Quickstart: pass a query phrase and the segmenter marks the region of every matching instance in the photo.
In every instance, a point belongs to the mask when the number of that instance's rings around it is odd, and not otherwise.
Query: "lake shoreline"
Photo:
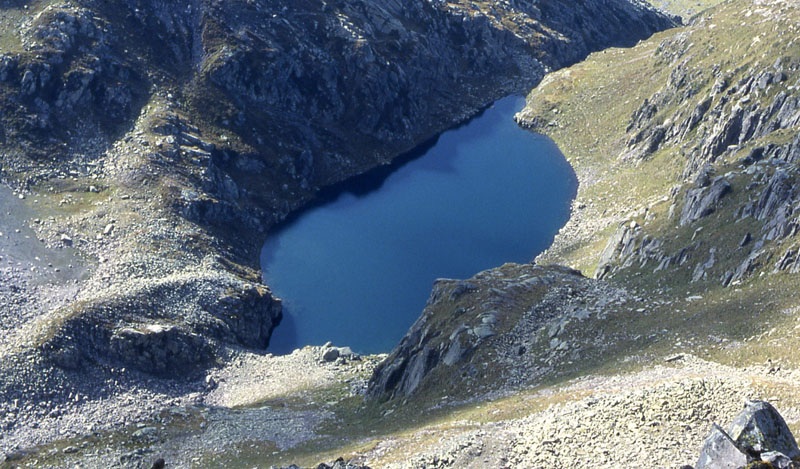
[[[465,278],[507,262],[528,262],[547,247],[570,215],[570,202],[578,190],[574,172],[551,140],[518,128],[512,116],[524,106],[524,98],[511,95],[496,102],[474,117],[435,137],[391,165],[377,169],[329,189],[322,198],[274,231],[262,250],[264,281],[284,303],[284,322],[275,329],[269,352],[283,354],[305,345],[321,345],[329,341],[366,353],[388,352],[418,316],[436,278]]]

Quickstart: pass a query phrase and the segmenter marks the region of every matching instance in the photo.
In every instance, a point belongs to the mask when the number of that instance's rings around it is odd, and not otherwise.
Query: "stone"
[[[747,232],[742,239],[739,244],[739,247],[743,247],[750,243],[752,240],[752,236],[750,232]]]
[[[473,329],[474,334],[481,339],[485,339],[491,337],[495,335],[495,331],[490,325],[486,324],[481,324]]]
[[[31,95],[36,92],[37,85],[36,80],[35,74],[30,70],[26,70],[23,75],[21,83],[21,90],[23,94],[27,95]]]
[[[714,171],[712,165],[706,164],[699,172],[695,178],[693,184],[695,188],[701,188],[706,187],[712,182],[712,178]]]
[[[458,334],[448,348],[442,360],[445,365],[452,366],[461,362],[468,356],[471,349],[471,347],[462,345],[460,338],[462,334]]]
[[[726,432],[722,428],[713,423],[712,430],[705,440],[698,460],[694,469],[739,469],[743,467],[747,464],[747,456],[739,450],[736,444]]]
[[[205,383],[206,389],[211,390],[215,389],[217,387],[217,383],[215,379],[212,376],[208,375],[205,379]]]
[[[327,362],[333,362],[337,360],[340,356],[340,352],[338,348],[329,348],[324,351],[322,355],[322,361]]]
[[[455,301],[465,294],[473,291],[477,290],[477,286],[472,283],[468,281],[458,281],[454,287],[449,297],[451,302]]]
[[[154,462],[151,468],[152,469],[163,469],[166,467],[166,463],[164,459],[163,458],[159,458],[154,461]]]
[[[793,467],[793,462],[789,457],[782,453],[775,451],[768,451],[760,455],[762,461],[766,462],[770,464],[775,468],[780,469],[789,469]]]
[[[737,416],[731,424],[728,433],[737,445],[753,457],[759,457],[761,453],[778,451],[791,459],[800,458],[800,450],[793,435],[782,417],[772,405],[764,401],[748,401],[745,405],[745,409]]]
[[[155,427],[145,427],[138,430],[131,435],[133,439],[139,440],[150,441],[154,441],[157,439],[157,435],[158,431]]]

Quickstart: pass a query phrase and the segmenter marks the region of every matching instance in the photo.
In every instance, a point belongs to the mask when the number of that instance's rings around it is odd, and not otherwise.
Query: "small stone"
[[[784,454],[776,451],[771,451],[769,452],[765,452],[760,455],[762,461],[766,462],[772,465],[772,467],[779,469],[788,469],[792,467],[792,460]]]
[[[207,389],[213,389],[217,386],[217,382],[216,381],[213,377],[209,375],[210,376],[206,376],[205,381],[205,385]]]
[[[482,324],[472,330],[479,338],[484,339],[495,335],[493,328],[486,324]]]

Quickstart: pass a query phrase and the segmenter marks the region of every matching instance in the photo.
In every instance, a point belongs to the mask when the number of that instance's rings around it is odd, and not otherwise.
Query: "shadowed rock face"
[[[98,180],[103,200],[90,202],[40,227],[38,235],[55,247],[65,233],[87,257],[100,261],[71,304],[54,310],[35,310],[34,333],[19,334],[8,350],[43,358],[41,366],[76,368],[92,363],[121,364],[146,371],[192,371],[227,345],[264,348],[281,314],[280,303],[259,280],[256,254],[266,230],[312,198],[317,189],[383,163],[506,94],[527,90],[550,68],[562,67],[602,47],[629,44],[674,23],[669,18],[626,0],[511,2],[495,5],[433,1],[191,1],[127,0],[120,2],[82,0],[71,2],[42,2],[19,24],[20,46],[0,55],[0,103],[7,111],[0,122],[4,174],[22,188],[59,193],[68,174],[78,194]],[[138,335],[132,332],[152,324],[168,327],[168,333]],[[13,365],[0,365],[0,375],[14,372]],[[47,389],[46,378],[31,388]]]

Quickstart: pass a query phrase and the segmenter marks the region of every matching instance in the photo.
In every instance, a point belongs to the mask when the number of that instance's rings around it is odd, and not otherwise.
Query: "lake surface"
[[[396,345],[422,311],[436,278],[468,278],[481,271],[508,262],[529,262],[551,244],[555,234],[568,221],[570,204],[578,188],[574,172],[551,139],[518,128],[512,115],[523,108],[525,98],[511,97],[502,99],[463,126],[447,131],[390,168],[380,168],[324,194],[321,202],[309,208],[272,233],[261,253],[265,281],[284,302],[284,319],[274,331],[269,351],[280,355],[306,345],[321,345],[329,341],[361,353],[388,352]]]

